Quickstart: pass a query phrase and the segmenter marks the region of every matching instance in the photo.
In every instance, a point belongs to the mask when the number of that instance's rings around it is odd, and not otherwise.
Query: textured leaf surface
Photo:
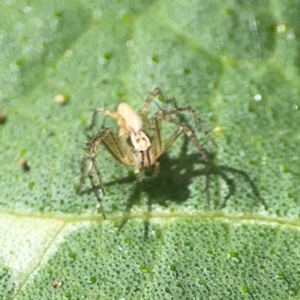
[[[99,1],[30,1],[4,0],[0,5],[0,108],[7,118],[0,126],[0,299],[300,299],[299,208],[299,153],[300,136],[298,128],[300,91],[299,72],[300,34],[299,1],[146,1],[103,2]],[[78,182],[83,145],[87,139],[83,131],[95,106],[103,106],[112,110],[123,100],[137,109],[155,86],[160,86],[168,99],[175,97],[179,106],[191,106],[196,109],[219,146],[218,151],[206,141],[199,129],[199,137],[213,154],[210,172],[211,211],[206,208],[204,167],[195,148],[181,138],[162,159],[162,169],[157,179],[145,182],[142,189],[136,185],[132,169],[119,165],[107,152],[101,152],[99,159],[107,191],[104,204],[109,220],[103,221],[97,212],[96,202],[86,181],[83,195],[74,193]],[[71,98],[64,107],[54,101],[55,95],[67,95]],[[23,171],[19,159],[26,159],[31,170]],[[126,210],[129,210],[128,222],[122,222]],[[106,120],[108,125],[115,126],[114,121]],[[63,283],[55,288],[54,281]]]

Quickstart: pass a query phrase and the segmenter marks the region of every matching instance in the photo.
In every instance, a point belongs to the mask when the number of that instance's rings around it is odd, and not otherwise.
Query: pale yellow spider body
[[[135,151],[140,152],[150,151],[151,143],[148,137],[142,130],[142,122],[136,113],[132,110],[130,106],[125,103],[121,103],[118,107],[117,112],[119,115],[118,125],[119,127],[119,136],[129,136],[133,147]]]
[[[108,127],[104,128],[88,141],[87,146],[87,151],[82,162],[80,183],[78,189],[80,191],[86,172],[90,180],[93,191],[100,205],[103,217],[106,218],[99,193],[99,188],[105,194],[101,173],[96,161],[99,149],[101,144],[122,164],[133,166],[138,181],[142,181],[142,177],[141,172],[154,166],[154,171],[152,177],[157,176],[159,169],[159,157],[168,150],[179,136],[183,133],[190,139],[199,151],[205,163],[208,159],[207,151],[198,140],[192,127],[188,122],[182,122],[178,116],[181,112],[190,112],[193,116],[196,122],[200,124],[201,120],[197,115],[195,111],[190,107],[175,107],[169,110],[160,110],[151,116],[148,116],[148,110],[155,97],[162,92],[157,87],[145,101],[138,115],[127,103],[120,103],[115,113],[100,107],[95,108],[91,124],[88,129],[94,127],[97,114],[101,113],[118,120],[118,136]],[[161,135],[162,122],[172,123],[177,127],[173,134],[163,142]],[[93,173],[97,174],[98,184],[96,184]],[[86,161],[90,162],[86,171]],[[208,132],[204,131],[205,135],[209,137]]]

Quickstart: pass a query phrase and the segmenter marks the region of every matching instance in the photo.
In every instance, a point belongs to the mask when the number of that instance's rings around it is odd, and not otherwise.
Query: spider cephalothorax
[[[146,133],[142,131],[142,121],[134,111],[125,103],[121,103],[118,107],[117,112],[119,115],[118,123],[119,129],[119,137],[125,137],[126,140],[129,147],[132,148],[132,157],[129,161],[134,162],[135,169],[135,173],[138,175],[138,179],[141,180],[141,177],[139,175],[140,170],[150,168],[153,164],[153,159],[155,159],[155,154],[153,153],[150,140]]]
[[[148,115],[149,107],[157,95],[161,93],[160,88],[155,88],[154,90],[146,100],[140,110],[138,115],[132,110],[130,106],[124,103],[120,104],[116,112],[113,112],[100,107],[94,109],[92,121],[88,129],[94,128],[97,114],[100,113],[109,116],[118,120],[118,134],[114,133],[109,127],[104,128],[88,141],[86,154],[82,161],[80,183],[78,187],[79,192],[87,171],[92,187],[93,191],[100,205],[103,217],[106,218],[99,193],[99,185],[103,194],[105,193],[100,170],[96,162],[97,154],[102,143],[115,159],[126,165],[133,166],[138,181],[142,181],[141,171],[154,166],[154,170],[153,177],[157,176],[159,168],[158,158],[169,149],[178,137],[183,133],[192,141],[199,151],[203,158],[204,162],[208,161],[207,151],[198,140],[192,127],[188,122],[182,122],[178,116],[182,112],[190,112],[193,116],[197,123],[201,122],[194,109],[190,107],[176,107],[169,110],[159,110],[151,116]],[[161,131],[163,122],[175,124],[177,128],[171,136],[163,142],[161,135]],[[95,183],[94,174],[96,172],[99,184]],[[86,162],[89,162],[88,168],[86,172]],[[209,137],[208,132],[203,132]]]

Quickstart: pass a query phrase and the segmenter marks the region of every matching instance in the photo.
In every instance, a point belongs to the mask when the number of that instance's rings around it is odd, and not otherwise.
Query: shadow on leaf
[[[151,208],[153,204],[157,204],[167,207],[169,203],[173,202],[180,204],[184,202],[189,198],[191,193],[189,187],[195,177],[205,176],[205,184],[203,190],[206,195],[207,205],[210,209],[210,184],[211,176],[219,176],[225,181],[228,188],[228,193],[221,201],[219,196],[213,202],[213,207],[217,209],[221,209],[225,207],[230,197],[236,193],[236,184],[229,174],[236,174],[242,177],[250,186],[254,200],[260,203],[267,209],[267,206],[264,200],[260,195],[258,188],[247,172],[243,170],[238,169],[225,165],[218,165],[216,161],[216,155],[213,153],[209,153],[209,161],[206,165],[199,153],[191,154],[187,154],[188,146],[189,142],[188,138],[184,137],[184,141],[179,154],[178,158],[171,158],[167,152],[160,158],[161,168],[160,174],[155,179],[148,179],[146,175],[151,175],[150,172],[146,172],[144,181],[140,183],[136,182],[135,176],[133,174],[123,178],[111,181],[105,184],[106,187],[122,184],[128,184],[130,183],[134,185],[133,189],[128,199],[123,219],[119,228],[121,230],[130,217],[130,212],[132,207],[139,204],[144,194],[147,196],[147,203],[148,209],[145,215],[145,232],[147,232],[149,226],[148,221],[151,216]],[[199,164],[203,166],[199,170]]]

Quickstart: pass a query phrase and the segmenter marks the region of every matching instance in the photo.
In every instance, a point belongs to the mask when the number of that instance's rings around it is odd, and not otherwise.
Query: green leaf
[[[299,122],[300,15],[299,1],[205,1],[122,1],[46,1],[4,0],[0,5],[0,230],[0,299],[11,299],[300,299],[299,217],[300,213]],[[158,107],[165,107],[164,99],[175,98],[180,107],[190,106],[195,109],[220,148],[215,149],[198,126],[197,133],[200,140],[211,153],[209,173],[210,209],[207,208],[205,189],[207,174],[197,149],[185,139],[179,139],[161,159],[161,172],[155,180],[138,185],[135,181],[132,168],[118,164],[107,151],[100,151],[99,162],[107,194],[103,202],[108,218],[104,222],[97,210],[97,204],[87,180],[82,195],[77,195],[75,191],[79,181],[80,163],[87,140],[84,129],[90,121],[93,108],[98,106],[113,110],[123,100],[137,110],[157,85],[164,91],[164,97],[156,100]],[[116,128],[116,121],[105,118],[105,126]],[[164,136],[171,128],[164,128]]]

